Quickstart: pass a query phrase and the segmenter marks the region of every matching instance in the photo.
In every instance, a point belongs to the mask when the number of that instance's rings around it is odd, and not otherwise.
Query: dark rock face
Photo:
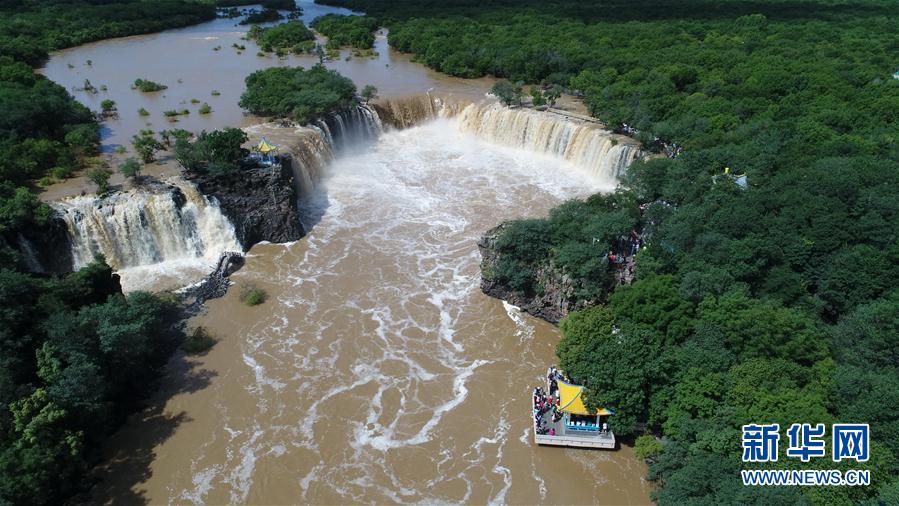
[[[285,159],[282,164],[269,167],[259,167],[242,170],[238,176],[229,178],[218,178],[206,175],[185,174],[196,185],[202,194],[216,198],[223,213],[235,227],[236,235],[245,251],[258,242],[265,241],[279,243],[294,241],[303,237],[306,233],[302,224],[298,206],[298,197],[290,167],[290,161]]]
[[[186,302],[185,311],[189,314],[197,314],[206,300],[224,296],[231,283],[229,277],[244,265],[244,258],[240,252],[225,252],[220,258],[214,271],[207,276],[199,283],[181,292]]]
[[[17,236],[9,240],[20,252],[27,262],[29,270],[36,272],[55,273],[66,273],[74,271],[74,260],[66,223],[61,217],[54,213],[49,222],[44,226],[31,228],[24,230]]]
[[[482,276],[481,289],[486,295],[506,301],[537,317],[556,324],[571,311],[577,310],[594,304],[594,302],[578,299],[575,295],[575,289],[570,277],[562,273],[550,263],[537,269],[536,274],[536,281],[542,288],[541,293],[533,293],[527,294],[515,291],[493,278],[492,274],[500,256],[495,247],[496,239],[505,226],[501,224],[485,233],[478,243],[482,258],[481,267]]]

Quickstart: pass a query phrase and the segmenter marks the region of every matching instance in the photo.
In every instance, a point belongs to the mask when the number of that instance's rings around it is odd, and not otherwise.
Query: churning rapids
[[[611,452],[536,448],[530,435],[529,394],[553,359],[558,330],[480,292],[477,237],[503,219],[542,215],[561,201],[612,188],[616,171],[637,155],[635,145],[610,145],[600,136],[578,153],[599,152],[616,160],[603,162],[604,175],[565,160],[566,142],[588,134],[563,121],[543,124],[538,117],[503,118],[497,106],[473,105],[450,118],[438,118],[405,130],[389,130],[333,159],[318,181],[327,190],[327,208],[309,235],[291,244],[259,244],[249,251],[246,266],[232,277],[238,285],[252,283],[267,289],[271,300],[253,309],[242,305],[234,288],[223,298],[207,302],[208,312],[197,319],[221,340],[200,362],[175,361],[160,397],[160,405],[138,416],[113,438],[96,499],[120,502],[139,494],[150,503],[314,503],[383,502],[647,503],[645,468],[627,447]],[[512,121],[534,143],[529,150],[485,142],[476,137],[498,140]]]

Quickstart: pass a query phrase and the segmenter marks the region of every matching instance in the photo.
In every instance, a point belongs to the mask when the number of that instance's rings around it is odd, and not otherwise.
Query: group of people
[[[553,423],[557,423],[563,416],[562,412],[558,409],[559,399],[557,394],[558,390],[558,381],[562,381],[571,382],[571,379],[565,375],[554,366],[550,366],[547,372],[547,383],[549,388],[549,392],[544,391],[541,387],[535,387],[533,401],[535,422],[537,429],[537,434],[544,435],[556,435],[555,428],[547,428],[547,420],[550,415]]]
[[[665,154],[668,158],[675,158],[684,152],[684,148],[675,142],[666,142],[657,136],[653,136],[653,144],[658,146]],[[623,122],[619,130],[623,134],[633,137],[640,133],[640,130]]]
[[[552,410],[552,420],[554,424],[563,416],[557,407],[558,399],[554,394],[548,394],[539,387],[535,387],[533,401],[535,422],[537,434],[542,435],[556,435],[555,428],[547,428],[546,415]]]

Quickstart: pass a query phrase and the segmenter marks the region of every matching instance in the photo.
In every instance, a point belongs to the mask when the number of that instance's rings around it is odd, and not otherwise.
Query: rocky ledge
[[[235,227],[235,233],[245,251],[255,244],[264,241],[279,243],[294,241],[303,237],[306,233],[301,221],[298,205],[298,196],[289,161],[285,158],[278,164],[268,167],[258,167],[241,170],[239,177],[222,178],[189,173],[185,176],[194,183],[203,194],[217,199],[223,213]]]
[[[505,226],[502,224],[484,233],[478,243],[482,258],[481,267],[482,276],[481,289],[486,295],[506,301],[526,312],[551,323],[556,324],[571,311],[579,310],[594,304],[593,302],[576,298],[576,288],[571,278],[554,267],[551,261],[536,270],[536,285],[541,287],[539,293],[523,293],[513,290],[493,277],[493,273],[501,255],[496,249],[495,242]]]

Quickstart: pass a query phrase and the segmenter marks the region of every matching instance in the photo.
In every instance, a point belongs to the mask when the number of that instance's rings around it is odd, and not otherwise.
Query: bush
[[[148,80],[139,78],[134,81],[132,88],[137,89],[142,92],[156,92],[161,91],[167,89],[167,86]]]
[[[651,459],[658,455],[663,449],[663,444],[655,437],[651,435],[643,435],[636,438],[634,446],[635,455],[639,458],[646,460]]]
[[[132,145],[144,164],[154,162],[156,152],[162,149],[163,145],[157,140],[153,131],[151,130],[142,130],[140,134],[132,137]]]
[[[94,168],[88,171],[87,176],[88,179],[97,186],[97,194],[105,194],[108,190],[108,182],[113,172],[106,168]]]
[[[212,110],[208,103],[204,102],[200,107],[197,112],[202,115],[208,114],[212,112]]]
[[[212,348],[217,343],[217,339],[210,334],[203,326],[197,326],[185,340],[182,345],[182,349],[188,354],[200,354],[205,352]]]
[[[145,117],[150,115],[150,112],[145,109],[146,108],[141,107],[140,109],[139,107],[138,113],[140,116]]]
[[[59,180],[63,180],[71,177],[72,173],[71,168],[64,166],[56,166],[50,170],[50,175],[54,178]]]
[[[139,177],[141,169],[140,162],[135,158],[132,157],[125,160],[118,168],[119,172],[127,178],[135,179]]]
[[[247,306],[254,306],[262,304],[267,299],[267,295],[266,291],[253,285],[245,285],[241,293],[240,298]]]
[[[229,176],[237,173],[250,152],[242,146],[247,140],[246,134],[243,130],[235,128],[224,128],[226,129],[209,132],[201,132],[193,143],[187,137],[178,137],[175,143],[174,154],[179,163],[187,170],[200,173],[208,173],[215,176]]]

